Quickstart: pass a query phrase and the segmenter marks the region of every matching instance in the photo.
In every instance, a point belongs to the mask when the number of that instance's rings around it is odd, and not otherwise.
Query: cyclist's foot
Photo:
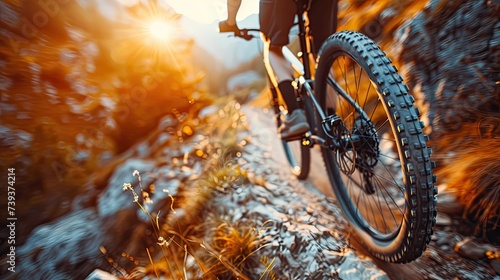
[[[307,132],[310,128],[306,118],[304,110],[300,109],[296,109],[289,115],[285,116],[285,120],[283,121],[281,125],[278,129],[278,133],[280,134],[282,140],[292,140],[298,138],[303,134]]]

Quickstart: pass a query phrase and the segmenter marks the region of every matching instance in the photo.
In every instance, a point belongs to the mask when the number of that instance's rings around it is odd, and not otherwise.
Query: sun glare
[[[181,52],[188,46],[188,42],[184,38],[180,28],[179,21],[180,15],[170,8],[158,6],[157,1],[140,1],[137,5],[130,9],[130,13],[127,14],[130,21],[124,24],[118,29],[119,35],[124,39],[120,47],[115,50],[113,59],[118,60],[128,57],[129,59],[146,56],[156,63],[163,63],[176,59],[176,53]],[[134,1],[132,0],[119,0],[122,1]]]
[[[164,43],[168,43],[171,39],[172,35],[172,27],[169,23],[162,19],[152,19],[147,25],[147,31],[152,38],[158,41]]]

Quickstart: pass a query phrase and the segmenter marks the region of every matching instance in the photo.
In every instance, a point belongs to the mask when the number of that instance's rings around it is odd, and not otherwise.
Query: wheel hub
[[[377,164],[380,153],[379,145],[379,141],[376,129],[371,121],[362,116],[358,116],[355,121],[352,133],[358,141],[355,146],[357,156],[356,159],[356,168],[363,174],[364,182],[364,191],[368,194],[372,194],[376,192],[371,180],[374,174],[374,168]]]
[[[333,115],[326,118],[323,123],[324,130],[332,143],[332,147],[335,153],[335,160],[338,167],[341,172],[347,175],[351,175],[356,169],[356,153],[353,139],[351,138],[351,134],[346,126],[339,116]]]

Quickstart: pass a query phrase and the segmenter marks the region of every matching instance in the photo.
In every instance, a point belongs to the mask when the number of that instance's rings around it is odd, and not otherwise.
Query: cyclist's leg
[[[289,43],[288,34],[293,24],[293,20],[296,13],[296,7],[291,1],[277,0],[260,0],[260,7],[259,18],[264,40],[264,62],[266,69],[275,88],[279,91],[287,106],[288,116],[282,123],[278,130],[282,139],[289,140],[301,135],[309,130],[309,125],[303,110],[297,110],[299,107],[294,87],[292,84],[294,73],[292,67],[285,58],[282,52],[282,47]]]
[[[313,38],[313,42],[312,51],[316,55],[324,41],[331,35],[336,32],[337,26],[338,0],[314,0],[311,5],[309,12],[310,30],[310,34]]]
[[[331,35],[336,32],[337,26],[338,0],[314,0],[309,11],[310,29],[310,34],[313,38],[312,47],[312,51],[315,58],[324,41]],[[333,114],[336,110],[337,104],[334,91],[332,87],[327,87],[328,96],[331,96],[327,100],[328,115]]]
[[[228,0],[227,2],[227,6],[228,16],[226,22],[231,26],[237,25],[236,24],[236,17],[239,9],[241,5],[241,0]]]
[[[298,111],[299,107],[294,86],[292,85],[293,75],[293,68],[284,57],[283,55],[281,46],[272,46],[270,40],[265,40],[264,57],[264,63],[269,74],[270,79],[284,100],[287,108],[288,117],[281,124],[278,130],[283,140],[289,140],[301,135],[310,129],[305,113],[302,109]]]
[[[287,106],[290,113],[298,107],[297,105],[294,88],[291,83],[293,79],[293,68],[284,57],[282,51],[282,46],[289,44],[288,33],[293,24],[293,20],[295,13],[295,6],[287,1],[273,0],[260,0],[259,15],[260,28],[263,34],[264,48],[263,56],[264,64],[274,87],[279,91]]]
[[[293,75],[293,68],[284,57],[281,50],[282,46],[272,46],[269,40],[265,40],[264,45],[263,58],[266,69],[269,74],[270,80],[274,88],[277,88],[284,100],[287,106],[289,113],[293,112],[298,107],[297,103],[294,89],[292,85]]]
[[[289,43],[289,39],[288,35],[290,30],[293,25],[293,20],[296,13],[296,6],[292,1],[276,0],[260,0],[259,7],[259,16],[260,30],[272,43],[272,45],[279,46],[284,46]]]

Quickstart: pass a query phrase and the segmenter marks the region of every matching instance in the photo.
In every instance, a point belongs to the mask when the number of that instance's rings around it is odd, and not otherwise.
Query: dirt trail
[[[495,272],[487,261],[479,260],[475,261],[463,258],[454,252],[453,248],[456,243],[466,238],[454,231],[454,227],[450,225],[436,226],[433,239],[422,257],[412,263],[406,264],[392,264],[383,262],[376,259],[372,258],[377,267],[386,272],[391,279],[496,279],[500,280],[500,276],[495,274]],[[252,132],[255,138],[259,141],[260,145],[267,147],[267,151],[271,154],[271,158],[285,169],[288,165],[281,144],[276,134],[276,130],[272,113],[268,110],[256,107],[246,106],[243,111],[247,114]],[[320,197],[323,196],[334,200],[334,195],[327,177],[319,149],[315,147],[312,152],[312,161],[310,176],[305,181],[310,183],[313,187],[308,190]],[[357,241],[352,236],[349,240],[356,253],[365,256],[369,255]]]

